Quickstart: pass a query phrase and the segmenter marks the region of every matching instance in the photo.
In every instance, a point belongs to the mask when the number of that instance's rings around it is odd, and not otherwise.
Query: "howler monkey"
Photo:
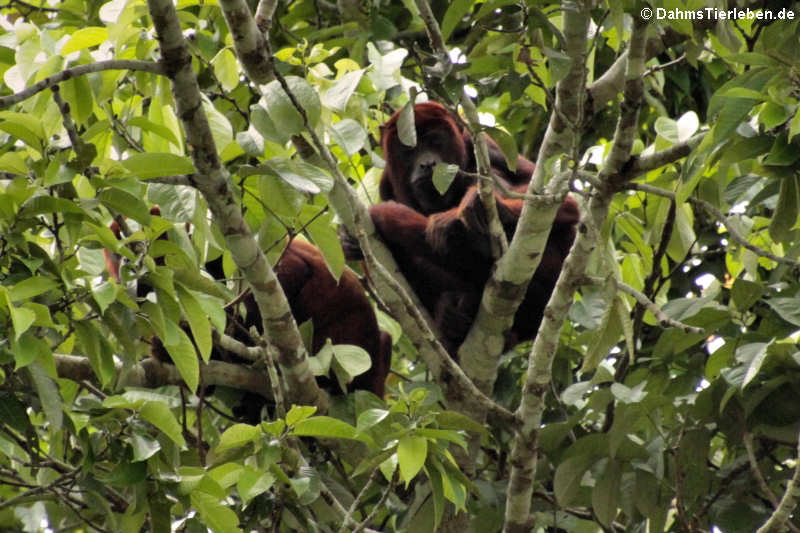
[[[292,239],[273,268],[286,297],[297,324],[310,320],[313,325],[312,351],[316,353],[329,338],[333,344],[350,344],[362,347],[370,356],[371,368],[365,373],[355,377],[350,385],[351,389],[369,390],[379,396],[384,395],[384,383],[390,369],[391,359],[391,336],[379,329],[374,310],[357,276],[350,269],[345,269],[338,282],[329,271],[321,253],[315,246],[297,239]],[[244,318],[234,313],[228,313],[229,328],[238,340],[245,340],[251,325],[263,333],[261,317],[253,295],[248,292],[242,301],[247,314]],[[120,256],[104,250],[108,273],[119,282]],[[158,339],[154,339],[151,351],[153,356],[167,362],[168,355]],[[222,278],[219,266],[209,264],[207,270],[218,278]],[[110,227],[117,237],[121,237],[119,225],[115,221]],[[148,292],[148,288],[137,286],[137,294],[142,297]],[[161,215],[157,206],[151,210],[151,214]]]
[[[476,165],[472,138],[459,120],[438,103],[426,102],[414,105],[417,147],[404,146],[398,137],[399,112],[395,113],[383,127],[382,144],[386,166],[381,177],[380,190],[384,202],[370,206],[370,214],[379,235],[389,248],[403,273],[438,326],[446,348],[453,354],[467,334],[477,312],[484,286],[493,268],[486,217],[475,186]],[[506,347],[535,337],[545,307],[575,236],[575,225],[580,217],[577,203],[568,195],[557,212],[541,262],[530,283],[526,295],[517,312]],[[487,136],[492,174],[509,189],[524,192],[535,168],[534,163],[519,155],[515,172],[510,170],[500,148]],[[522,200],[509,198],[495,193],[499,217],[508,237],[512,236],[523,205]],[[446,193],[440,194],[433,185],[433,169],[437,163],[456,164],[460,169]],[[348,258],[360,258],[357,242],[351,236],[343,235],[343,247]]]

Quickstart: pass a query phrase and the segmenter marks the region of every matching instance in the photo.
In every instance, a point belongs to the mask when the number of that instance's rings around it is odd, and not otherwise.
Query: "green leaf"
[[[318,216],[319,208],[315,206],[312,211],[314,212],[313,221],[305,216],[310,212],[304,207],[301,219],[306,225],[306,230],[311,239],[321,252],[330,271],[336,280],[339,280],[345,267],[346,262],[339,238],[338,229],[333,217],[333,213],[324,213]]]
[[[149,225],[151,221],[150,209],[141,198],[121,189],[114,187],[102,189],[96,198],[113,212],[121,214],[143,225]]]
[[[714,138],[717,142],[721,142],[729,138],[733,132],[751,111],[753,106],[753,100],[742,98],[731,98],[723,97],[725,103],[717,119],[717,121],[713,129],[714,133]]]
[[[84,210],[70,200],[48,196],[37,196],[24,203],[20,212],[20,217],[24,218],[53,213],[83,215],[85,214]]]
[[[328,173],[320,168],[303,161],[284,158],[273,158],[255,169],[278,176],[285,182],[300,191],[315,194],[322,192],[329,192],[333,186],[333,180]]]
[[[573,503],[577,495],[580,488],[580,483],[586,471],[596,460],[595,456],[587,455],[577,455],[569,458],[561,462],[556,469],[553,483],[555,496],[560,506],[566,507]]]
[[[417,144],[417,136],[414,112],[414,106],[413,101],[409,101],[401,110],[396,123],[398,136],[401,143],[410,147],[415,147]]]
[[[311,416],[316,412],[317,408],[313,406],[301,406],[293,405],[287,413],[285,419],[287,425],[292,426]]]
[[[426,438],[412,435],[406,435],[399,440],[397,448],[397,458],[401,479],[405,481],[407,487],[410,482],[417,474],[425,463],[427,456],[427,452],[428,442]]]
[[[431,440],[443,440],[455,443],[465,449],[467,448],[467,443],[462,433],[456,430],[433,429],[425,428],[416,429],[416,434]]]
[[[800,132],[800,106],[796,110],[794,115],[790,123],[790,130],[788,140],[790,143],[794,137]],[[0,158],[0,164],[2,164],[2,158]]]
[[[615,398],[617,400],[622,403],[629,404],[641,402],[647,395],[647,393],[644,389],[647,383],[646,381],[642,381],[632,388],[630,388],[621,383],[612,383],[611,387],[611,391]]]
[[[240,75],[239,64],[235,56],[231,50],[225,47],[210,61],[216,76],[225,91],[232,91],[238,87]]]
[[[169,153],[136,153],[121,162],[125,169],[139,178],[144,179],[174,175],[178,175],[193,174],[195,170],[191,160],[187,157]]]
[[[345,74],[334,83],[322,96],[322,104],[338,112],[344,112],[348,102],[361,80],[365,71],[362,68]]]
[[[694,214],[688,203],[676,206],[675,215],[675,223],[667,249],[668,254],[673,260],[680,261],[686,256],[692,246],[696,241],[696,236],[693,226]]]
[[[774,138],[774,141],[769,153],[763,161],[764,165],[789,167],[795,164],[800,156],[795,145],[788,143],[786,134],[780,134]]]
[[[456,411],[442,411],[435,416],[440,429],[448,429],[463,430],[478,434],[482,434],[487,432],[487,428],[483,425],[479,423],[474,419]]]
[[[797,177],[793,175],[780,180],[780,191],[777,205],[770,222],[769,232],[774,241],[779,242],[783,241],[788,238],[798,219],[798,212],[800,212],[800,191],[798,188]]]
[[[676,121],[667,117],[659,116],[654,123],[654,128],[656,133],[671,143],[677,143],[679,138],[678,131],[678,126]]]
[[[450,3],[442,21],[441,28],[442,37],[445,42],[447,41],[455,28],[470,11],[473,5],[473,0],[456,0]]]
[[[33,431],[33,427],[26,412],[27,406],[20,402],[16,395],[7,390],[0,390],[0,419],[3,423],[12,428],[21,434],[28,434],[29,431]]]
[[[592,509],[601,523],[607,526],[609,526],[617,514],[618,502],[620,491],[622,472],[620,465],[617,461],[610,460],[607,464],[605,470],[595,485],[592,491]]]
[[[381,409],[373,408],[374,409],[369,409],[359,414],[356,427],[358,432],[362,432],[372,428],[377,425],[389,415],[389,411],[385,409]]]
[[[572,58],[568,55],[560,51],[546,47],[542,49],[542,53],[548,58],[552,74],[552,81],[555,83],[564,79],[569,72],[572,64]]]
[[[0,117],[0,131],[4,131],[18,138],[28,146],[40,152],[42,151],[42,144],[46,136],[41,121],[34,116],[29,114],[7,111],[2,111]]]
[[[108,29],[104,27],[85,27],[72,32],[70,38],[61,50],[61,55],[66,56],[71,53],[76,51],[95,46],[100,45],[108,39]]]
[[[329,126],[329,131],[333,140],[342,148],[347,155],[351,157],[364,147],[368,140],[368,136],[361,124],[349,118],[345,118],[336,123]]]
[[[504,156],[509,169],[513,172],[516,171],[518,160],[518,149],[513,137],[507,132],[495,127],[488,127],[484,129],[488,135],[498,144]]]
[[[800,298],[771,298],[767,300],[767,304],[784,320],[796,326],[800,326]]]
[[[742,389],[757,376],[768,354],[768,349],[771,343],[749,343],[737,348],[736,353],[736,359],[741,362],[747,364],[747,370],[743,380]]]
[[[12,174],[27,175],[29,171],[29,167],[19,152],[6,152],[0,156],[0,172],[7,172]]]
[[[366,372],[370,369],[372,364],[370,355],[364,348],[354,345],[341,344],[332,346],[333,355],[336,361],[349,376],[354,377],[362,374]]]
[[[269,472],[265,472],[257,468],[245,464],[244,469],[237,483],[237,491],[245,504],[257,496],[269,490],[276,480],[275,476]]]
[[[157,135],[176,146],[180,146],[179,141],[174,132],[163,124],[157,124],[142,116],[134,117],[127,121],[128,126],[135,126],[140,128],[144,131]]]
[[[770,130],[779,126],[786,122],[790,118],[787,110],[783,105],[779,105],[772,102],[766,102],[762,107],[758,115],[758,119],[765,129]]]
[[[433,494],[434,522],[432,531],[437,531],[437,530],[442,518],[445,505],[444,485],[443,476],[444,476],[437,463],[436,467],[426,469],[431,486],[432,496]]]
[[[442,195],[446,193],[458,173],[459,167],[454,164],[438,163],[434,168],[432,179],[434,185],[437,191]]]
[[[129,440],[132,450],[132,461],[145,461],[157,453],[161,450],[161,445],[159,441],[149,435],[135,432]]]
[[[247,424],[235,424],[223,432],[219,439],[219,443],[216,448],[217,453],[233,448],[243,446],[252,442],[261,435],[260,427]]]
[[[291,136],[281,128],[278,128],[270,117],[263,101],[251,106],[251,125],[261,136],[270,141],[281,144],[287,142]]]
[[[8,288],[8,297],[11,302],[16,302],[24,300],[28,300],[52,290],[58,289],[59,285],[55,280],[39,276],[33,276],[19,282]]]
[[[306,127],[302,116],[277,79],[262,88],[262,104],[266,110],[272,123],[279,126],[282,134],[288,136],[300,133]],[[287,76],[285,80],[289,89],[299,104],[305,111],[310,127],[314,128],[319,120],[321,113],[321,103],[315,90],[305,79],[294,76]]]
[[[193,339],[199,353],[204,362],[208,362],[210,358],[213,346],[211,327],[208,316],[193,293],[178,284],[176,286],[178,298],[184,314],[184,316],[189,324]]]
[[[233,128],[227,117],[222,113],[208,100],[204,98],[203,105],[215,145],[223,160],[227,161],[234,157],[241,155],[241,148],[230,146],[233,140]]]
[[[95,323],[86,321],[72,322],[78,342],[78,343],[88,358],[93,370],[103,386],[110,383],[115,374],[115,365],[113,359],[113,355],[109,349],[107,344],[103,341],[102,336]]]
[[[161,402],[146,402],[139,410],[140,417],[157,428],[182,449],[186,447],[186,443],[183,437],[181,427],[179,423],[168,406]]]
[[[238,517],[233,511],[220,503],[218,498],[210,494],[199,490],[191,491],[191,498],[192,506],[195,508],[205,524],[215,533],[241,533]]]
[[[611,348],[619,341],[622,334],[622,326],[617,308],[619,304],[619,301],[612,292],[611,297],[613,299],[610,305],[606,305],[604,316],[599,328],[594,333],[591,344],[582,364],[581,371],[586,372],[593,371],[602,360],[608,355]],[[614,284],[609,278],[608,282]]]
[[[308,436],[324,438],[333,438],[356,439],[356,429],[352,426],[340,420],[326,416],[315,416],[294,423],[293,434],[301,436]]]
[[[732,299],[737,309],[741,311],[745,311],[754,305],[760,298],[765,290],[762,284],[740,278],[734,282],[731,292]]]
[[[50,430],[56,432],[61,431],[63,424],[63,412],[62,407],[63,401],[60,394],[58,386],[54,380],[50,377],[39,362],[33,362],[28,368],[45,416],[50,424]]]
[[[188,335],[183,330],[180,326],[168,318],[165,322],[165,337],[161,340],[166,350],[179,372],[187,387],[190,391],[195,392],[199,384],[199,361],[195,347]]]

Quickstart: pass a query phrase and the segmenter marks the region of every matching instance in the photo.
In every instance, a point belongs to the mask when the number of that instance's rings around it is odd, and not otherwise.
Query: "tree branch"
[[[733,239],[742,246],[751,251],[757,255],[794,268],[800,267],[800,262],[786,257],[780,257],[749,242],[728,219],[729,218],[718,209],[707,201],[694,197],[690,197],[686,199],[693,204],[700,206],[707,210],[720,224],[724,226]],[[676,197],[675,193],[651,185],[638,183],[628,183],[625,188],[636,190],[669,198],[674,200]]]
[[[782,531],[787,526],[800,498],[800,438],[798,438],[797,453],[795,460],[795,467],[793,475],[786,487],[782,498],[777,507],[769,518],[757,531],[757,533],[769,533]]]
[[[44,90],[75,77],[91,73],[112,70],[125,70],[149,72],[154,74],[165,75],[165,70],[161,64],[149,61],[135,60],[124,60],[119,59],[98,62],[69,68],[46,78],[27,88],[17,93],[0,98],[0,110],[4,109],[21,102]]]
[[[205,385],[220,385],[255,393],[267,398],[271,398],[268,381],[259,373],[247,366],[212,360],[207,363],[200,363],[200,382]],[[162,363],[152,358],[147,358],[132,366],[117,362],[115,368],[118,387],[133,387],[154,388],[167,385],[180,385],[184,382],[176,366]],[[87,357],[54,353],[54,359],[59,377],[78,382],[83,381],[96,382],[96,376]]]
[[[645,309],[650,311],[664,327],[671,327],[681,329],[687,333],[704,334],[704,330],[701,328],[690,326],[679,321],[670,318],[651,300],[643,293],[631,286],[619,280],[615,280],[616,286],[623,292],[635,298]],[[598,285],[602,285],[606,280],[598,278],[591,278],[591,282]]]
[[[559,334],[580,280],[584,276],[589,257],[598,242],[599,231],[607,217],[613,191],[610,182],[628,160],[635,136],[639,110],[643,93],[644,48],[647,28],[641,20],[633,26],[629,49],[624,96],[611,150],[600,175],[601,186],[589,203],[576,240],[564,265],[544,314],[543,320],[529,356],[528,369],[518,412],[523,421],[523,427],[514,439],[510,458],[511,470],[506,504],[505,531],[510,532],[530,531],[532,524],[530,509],[538,458],[538,437],[552,374],[552,365],[558,346]],[[583,74],[585,67],[586,38],[589,18],[589,5],[582,4],[564,12],[564,23],[568,54],[573,62],[572,70]],[[557,107],[554,111],[545,139],[557,133],[551,130],[567,109],[558,107],[564,91],[584,86],[569,75],[557,86]],[[577,131],[563,131],[561,141],[570,148],[565,153],[572,154],[577,148]],[[569,117],[581,118],[583,91],[574,91],[579,93],[577,107]],[[540,151],[540,164],[544,162]]]
[[[164,68],[171,82],[178,115],[182,120],[187,141],[196,172],[191,182],[204,196],[237,266],[250,286],[262,317],[263,330],[277,350],[279,363],[283,370],[292,401],[303,404],[320,406],[324,411],[327,407],[327,394],[319,388],[308,364],[306,351],[286,298],[274,273],[234,200],[227,174],[221,164],[203,106],[203,102],[174,5],[170,0],[147,0],[160,45]],[[262,357],[268,357],[265,349]]]
[[[244,0],[220,0],[220,6],[232,36],[235,50],[248,78],[256,84],[265,84],[274,79],[272,73],[273,69],[272,58],[269,52],[264,32],[257,26],[247,4]],[[262,20],[266,13],[260,12]],[[272,19],[267,17],[266,22]],[[270,24],[266,24],[267,30]],[[259,5],[259,9],[263,6]]]

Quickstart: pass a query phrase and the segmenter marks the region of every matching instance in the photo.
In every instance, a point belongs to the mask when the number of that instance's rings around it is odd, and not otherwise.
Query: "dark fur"
[[[330,339],[333,344],[350,344],[359,346],[370,354],[372,365],[367,372],[355,378],[350,388],[370,391],[379,396],[384,395],[384,383],[390,369],[391,359],[391,337],[380,329],[371,303],[365,293],[356,274],[346,268],[338,282],[329,271],[321,253],[316,247],[304,241],[292,240],[275,266],[276,275],[285,293],[295,320],[299,324],[311,319],[314,331],[311,350],[315,353]],[[262,333],[262,321],[252,294],[248,293],[243,300],[243,305],[247,313],[245,318],[231,312],[228,317],[230,333],[239,340],[247,340],[250,327],[254,326]],[[109,275],[119,281],[120,256],[104,250]],[[160,339],[154,338],[151,344],[151,355],[165,363],[170,359]],[[208,264],[207,269],[217,280],[222,278],[221,266],[217,261]],[[144,296],[150,290],[141,282],[137,288],[137,295]],[[231,360],[237,358],[220,354],[216,349],[212,357]],[[121,237],[119,226],[112,222],[111,228],[117,237]],[[155,215],[161,214],[157,206],[150,211]]]
[[[411,149],[400,142],[397,130],[398,112],[383,127],[382,145],[386,162],[380,185],[384,202],[370,207],[370,214],[379,235],[390,249],[401,270],[440,329],[443,343],[454,354],[467,334],[477,312],[484,286],[493,268],[486,217],[472,177],[460,171],[447,192],[441,196],[432,185],[432,167],[439,162],[455,164],[463,171],[476,172],[473,143],[467,131],[459,125],[459,120],[438,103],[428,102],[414,106],[418,145]],[[580,217],[576,201],[568,196],[558,210],[541,262],[532,279],[509,334],[507,347],[535,336],[545,307],[575,236],[575,226]],[[498,146],[487,137],[493,173],[511,189],[524,192],[535,168],[535,164],[519,155],[515,172],[510,170]],[[522,209],[522,200],[507,198],[495,193],[499,216],[508,237],[512,236]],[[361,257],[357,242],[351,236],[343,235],[343,246],[349,259]]]

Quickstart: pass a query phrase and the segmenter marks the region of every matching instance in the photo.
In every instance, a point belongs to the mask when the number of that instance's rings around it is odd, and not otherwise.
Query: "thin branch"
[[[396,484],[397,483],[398,471],[396,470],[394,475],[390,482],[384,490],[378,502],[373,507],[371,511],[352,533],[358,533],[363,530],[366,530],[366,526],[375,516],[378,512],[384,509],[384,505],[390,495],[392,494]]]
[[[797,505],[800,494],[800,438],[798,438],[797,453],[795,460],[795,467],[793,475],[786,487],[782,498],[777,507],[767,521],[757,531],[757,533],[769,533],[782,531],[789,523],[791,516]]]
[[[266,398],[270,399],[269,386],[264,377],[247,366],[212,360],[207,363],[200,363],[200,380],[205,385],[221,385],[258,394]],[[114,364],[119,386],[154,388],[166,385],[178,385],[184,382],[176,366],[162,363],[152,358],[148,358],[132,366],[118,362]],[[54,354],[56,369],[60,377],[79,382],[85,380],[96,382],[96,377],[88,358],[84,357],[64,354]]]
[[[116,59],[103,61],[69,68],[46,78],[27,88],[17,93],[0,98],[0,111],[23,101],[42,91],[75,77],[92,73],[110,70],[119,70],[142,71],[160,75],[165,75],[165,70],[161,64],[149,61]]]
[[[708,211],[718,222],[724,226],[730,235],[737,243],[761,257],[764,257],[781,264],[785,264],[794,268],[800,267],[800,262],[786,257],[780,257],[749,242],[728,219],[729,218],[718,209],[707,201],[693,197],[689,197],[687,201],[702,207]],[[628,183],[625,188],[636,190],[669,198],[674,200],[676,196],[675,193],[651,185],[638,183]]]
[[[452,70],[452,64],[449,59],[446,46],[437,21],[430,6],[426,0],[416,0],[415,2],[422,18],[430,44],[437,58],[446,72],[441,76],[444,77]]]
[[[155,183],[168,185],[172,185],[191,186],[197,179],[197,177],[193,175],[175,175],[171,176],[167,176],[152,178],[145,180],[149,183]]]
[[[213,329],[212,334],[214,345],[243,359],[252,362],[259,361],[262,355],[261,348],[249,346],[228,335],[222,334],[215,329]]]
[[[579,282],[585,274],[589,258],[598,243],[600,229],[606,219],[614,192],[612,180],[628,161],[637,131],[638,115],[643,95],[644,47],[648,28],[640,21],[635,21],[630,39],[628,59],[626,64],[624,96],[611,150],[599,175],[600,186],[589,202],[575,242],[563,267],[544,313],[543,320],[531,350],[518,414],[524,422],[523,428],[514,438],[510,457],[511,469],[507,494],[504,531],[512,533],[530,531],[534,524],[530,512],[532,494],[538,466],[538,437],[552,374],[552,367],[559,342],[559,335]],[[589,1],[564,10],[564,29],[567,42],[566,51],[573,63],[571,73],[557,85],[557,109],[553,112],[545,139],[553,143],[547,150],[553,150],[563,146],[565,153],[576,159],[580,133],[575,129],[581,124],[584,111],[584,92],[575,88],[583,88],[586,64],[586,38],[589,20]],[[560,115],[558,111],[567,99],[574,99],[571,119],[573,126],[558,133],[552,130]],[[544,170],[537,167],[532,186],[543,179]],[[542,156],[551,153],[542,148],[538,163],[544,163]]]
[[[666,63],[661,64],[652,66],[644,72],[643,77],[647,77],[657,72],[664,70],[668,68],[679,64],[686,60],[686,54],[684,53],[677,58],[673,60]]]
[[[272,21],[277,5],[277,0],[260,0],[255,15],[255,20],[258,27],[265,35],[268,35],[272,25]]]
[[[77,153],[82,143],[74,122],[72,119],[69,106],[63,99],[60,93],[59,87],[56,83],[51,89],[54,101],[57,105],[62,116],[62,122],[70,140],[73,150]]]
[[[641,155],[632,157],[626,166],[622,175],[624,181],[629,181],[644,173],[654,170],[675,162],[687,156],[700,144],[707,134],[707,131],[696,135],[685,141],[678,143],[667,149],[647,155]]]
[[[380,469],[376,467],[373,471],[368,480],[351,505],[342,521],[342,525],[338,533],[346,533],[348,530],[349,524],[354,522],[353,516],[363,502],[369,492],[377,479],[382,475]],[[379,506],[375,505],[377,509]]]
[[[232,36],[235,50],[248,78],[253,82],[259,84],[265,84],[274,79],[272,74],[273,68],[272,63],[273,59],[270,55],[265,36],[268,32],[259,28],[250,12],[248,5],[244,0],[220,0],[220,5]]]
[[[643,293],[631,286],[619,280],[615,280],[616,286],[623,292],[635,298],[639,304],[651,312],[664,327],[678,328],[688,333],[704,334],[703,328],[694,327],[668,317],[658,306]],[[591,282],[598,285],[602,284],[607,280],[599,278],[590,278]]]
[[[320,389],[309,367],[306,351],[286,298],[274,272],[267,261],[232,194],[226,170],[223,168],[203,106],[203,101],[174,4],[171,0],[148,0],[148,6],[157,34],[165,70],[170,79],[178,116],[182,119],[187,142],[196,171],[192,183],[203,194],[236,264],[251,288],[262,319],[263,330],[277,350],[279,363],[285,371],[284,376],[289,386],[292,401],[308,405],[317,405],[323,410],[327,410],[328,400],[327,393]]]
[[[587,88],[589,104],[588,114],[594,114],[600,110],[622,90],[625,80],[625,68],[628,58],[628,50],[622,52],[612,65],[593,83]],[[674,45],[690,39],[691,35],[681,34],[670,28],[666,28],[661,36],[648,40],[645,55],[647,59],[652,58]]]

